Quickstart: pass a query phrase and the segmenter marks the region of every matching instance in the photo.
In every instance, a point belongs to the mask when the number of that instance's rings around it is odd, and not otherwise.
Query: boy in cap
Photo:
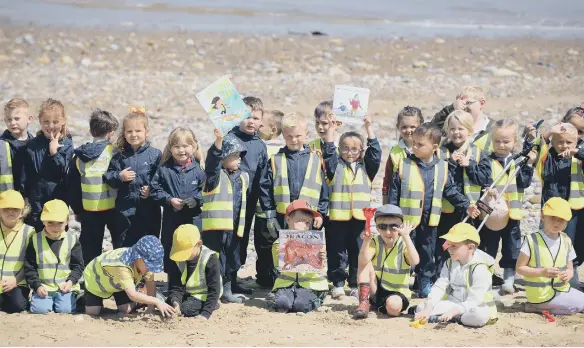
[[[242,288],[237,282],[237,272],[241,266],[240,255],[240,241],[244,234],[244,229],[246,213],[246,204],[250,183],[248,174],[240,169],[242,158],[246,155],[247,150],[238,138],[233,136],[224,138],[221,130],[215,129],[216,142],[209,148],[206,160],[205,172],[207,177],[203,190],[203,206],[202,210],[203,244],[220,255],[221,274],[223,279],[223,294],[221,298],[222,302],[239,303],[243,301],[242,296],[237,296],[233,294],[251,294],[251,290]]]
[[[220,267],[218,258],[216,253],[203,245],[198,228],[191,224],[185,224],[178,227],[173,234],[173,241],[170,253],[170,259],[176,262],[176,266],[169,268],[168,280],[170,292],[166,302],[173,306],[177,313],[187,317],[199,316],[201,318],[208,320],[214,310],[218,309],[218,303],[222,290]]]
[[[547,310],[554,314],[562,315],[576,313],[584,313],[584,294],[570,286],[570,281],[574,276],[573,260],[577,257],[570,239],[563,231],[572,217],[572,213],[569,202],[559,197],[553,197],[546,202],[542,210],[543,229],[527,236],[521,248],[516,267],[516,271],[524,277],[524,281],[527,300],[526,311],[533,312],[539,312]]]
[[[398,206],[387,204],[377,209],[374,216],[376,228],[380,235],[374,236],[370,233],[363,232],[362,236],[363,242],[359,255],[358,279],[359,283],[359,306],[354,314],[355,319],[362,319],[368,316],[371,304],[379,312],[392,316],[398,316],[408,308],[411,295],[409,288],[411,268],[419,263],[419,256],[410,235],[414,226],[408,223],[403,223],[403,212]]]
[[[281,312],[297,312],[308,313],[320,307],[328,290],[328,282],[325,275],[313,272],[300,272],[296,273],[281,271],[276,280],[272,292],[274,292],[274,309]],[[322,216],[306,201],[302,200],[295,200],[286,208],[286,222],[290,230],[305,231],[309,231],[312,227],[315,219]],[[272,251],[272,255],[275,267],[278,268],[279,240],[273,244]],[[326,260],[326,251],[324,246],[318,254],[321,265]]]
[[[443,267],[439,278],[432,287],[427,299],[416,308],[415,318],[420,319],[424,318],[430,322],[447,322],[454,321],[470,327],[481,327],[489,323],[494,323],[497,318],[497,310],[492,289],[492,279],[494,259],[483,251],[477,249],[480,239],[477,229],[468,223],[458,223],[452,227],[447,234],[441,237],[449,242],[448,251],[451,258],[446,261]]]
[[[163,316],[170,316],[176,313],[174,308],[156,297],[156,287],[153,274],[163,272],[163,248],[159,239],[151,235],[142,237],[133,247],[115,249],[104,253],[93,260],[87,265],[83,274],[86,289],[85,298],[85,313],[91,315],[99,315],[103,306],[103,300],[113,296],[119,312],[126,314],[132,312],[136,307],[136,302],[148,305],[148,310],[152,312],[154,305],[158,308]],[[137,291],[136,286],[144,279],[146,284],[147,295]]]
[[[30,309],[31,313],[44,314],[53,311],[57,313],[75,313],[77,296],[80,289],[78,282],[82,275],[84,266],[81,246],[78,238],[70,231],[65,231],[69,220],[69,209],[65,202],[58,200],[51,200],[44,204],[40,218],[44,225],[44,229],[31,237],[31,241],[27,248],[24,266],[26,280],[33,292]]]

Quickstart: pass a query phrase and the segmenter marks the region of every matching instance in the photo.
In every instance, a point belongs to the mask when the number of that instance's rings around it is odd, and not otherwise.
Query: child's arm
[[[419,255],[411,238],[411,233],[416,227],[407,222],[404,222],[402,226],[399,230],[399,234],[402,238],[406,246],[406,251],[405,256],[407,261],[410,266],[415,266],[419,264],[420,260]]]
[[[455,109],[454,103],[444,107],[443,109],[434,115],[431,122],[435,124],[441,129],[443,129],[446,118],[452,113]],[[460,100],[456,98],[455,103],[456,103]]]
[[[534,172],[534,167],[530,165],[523,165],[520,170],[519,173],[516,178],[517,188],[520,189],[524,189],[530,186],[533,178]]]
[[[79,239],[77,239],[71,250],[71,255],[69,264],[69,268],[71,272],[64,283],[58,284],[60,289],[63,293],[67,293],[71,291],[72,286],[78,283],[83,274],[84,266],[84,262],[83,258],[81,245]]]
[[[372,126],[371,120],[369,116],[364,116],[364,122],[368,137],[367,142],[367,148],[365,152],[364,157],[365,168],[370,180],[373,181],[379,169],[381,161],[382,151],[379,142],[375,137]]]
[[[149,306],[154,306],[158,308],[161,313],[163,317],[171,316],[176,313],[175,309],[166,303],[154,296],[144,294],[136,290],[135,287],[124,289],[129,299],[135,302],[145,304]],[[153,291],[155,296],[156,290],[156,286],[154,281],[146,281],[147,291],[150,295]],[[152,287],[155,289],[152,291]]]
[[[68,202],[72,209],[75,215],[79,215],[83,210],[82,202],[81,181],[81,177],[78,169],[76,165],[77,157],[73,157],[72,164],[69,170],[67,182],[68,182],[67,188]]]
[[[52,160],[54,164],[63,175],[66,175],[70,163],[74,154],[74,149],[71,141],[68,137],[63,140],[64,144],[59,146],[55,153],[51,153],[50,150],[48,156]]]
[[[206,319],[209,319],[214,310],[217,308],[217,304],[219,300],[221,288],[221,282],[220,265],[216,255],[214,254],[210,256],[210,257],[207,263],[205,271],[205,277],[207,284],[207,299],[201,311],[201,316]]]
[[[402,184],[400,175],[398,170],[393,173],[393,177],[389,193],[388,202],[390,204],[399,206],[399,202],[401,193],[401,184]]]
[[[151,188],[150,196],[153,201],[162,206],[166,207],[170,206],[171,199],[173,198],[170,194],[163,189],[165,180],[163,172],[163,167],[159,167],[156,173],[152,179],[150,184]]]
[[[220,173],[222,166],[221,162],[222,150],[222,146],[223,136],[220,130],[216,129],[215,131],[216,139],[215,143],[210,147],[207,154],[205,167],[206,181],[205,191],[209,192],[216,188],[219,183]]]
[[[275,214],[276,205],[274,195],[274,188],[273,173],[270,159],[266,165],[262,167],[262,171],[256,174],[259,180],[259,199],[260,207],[264,213],[271,212],[267,214],[270,215]]]
[[[478,164],[474,167],[472,158],[469,162],[469,167],[466,168],[469,179],[471,181],[477,185],[484,187],[492,184],[491,172],[492,172],[491,164],[492,160],[488,155],[482,154]]]
[[[185,293],[185,286],[183,285],[181,280],[182,274],[177,266],[173,263],[168,270],[168,286],[169,294],[165,302],[170,305],[180,314],[180,306],[183,301],[183,297]]]
[[[430,316],[435,305],[443,299],[447,293],[449,285],[449,270],[446,263],[443,266],[439,277],[432,287],[427,299],[423,303],[418,306],[419,309],[416,314],[415,318],[418,319],[423,318],[421,317],[427,318]]]
[[[118,189],[125,185],[120,176],[122,169],[123,163],[122,155],[119,153],[114,155],[109,164],[108,170],[103,174],[103,179],[110,187]]]
[[[361,248],[358,257],[358,265],[359,269],[362,269],[368,265],[368,263],[372,261],[375,256],[376,251],[377,247],[372,235],[367,235],[364,233],[361,234],[363,240]]]
[[[24,268],[24,275],[27,282],[29,286],[34,292],[38,293],[38,291],[42,286],[38,272],[38,265],[36,259],[36,251],[34,248],[32,241],[28,245],[25,253]]]
[[[326,174],[324,169],[323,167],[321,174],[323,182],[322,183],[320,196],[318,206],[318,210],[321,215],[323,218],[328,214],[329,200],[329,187],[324,180]]]
[[[326,177],[328,180],[332,180],[336,171],[337,166],[339,161],[339,153],[337,152],[337,148],[334,143],[334,139],[336,127],[336,122],[330,116],[329,119],[330,125],[325,134],[324,139],[324,143],[322,147],[323,160],[325,164],[326,173]]]

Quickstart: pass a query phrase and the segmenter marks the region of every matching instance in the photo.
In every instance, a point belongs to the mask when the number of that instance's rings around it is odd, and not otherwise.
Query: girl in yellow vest
[[[481,327],[489,323],[494,323],[497,319],[497,310],[492,289],[492,276],[494,264],[494,259],[477,248],[480,243],[480,237],[475,227],[466,223],[458,223],[447,234],[441,237],[449,242],[448,251],[451,257],[444,265],[438,278],[426,300],[416,308],[415,319],[425,318],[430,322],[447,322],[454,321],[470,327]]]
[[[404,223],[402,210],[397,206],[387,204],[377,209],[374,216],[377,230],[380,235],[373,237],[370,233],[362,232],[363,243],[359,256],[359,271],[358,275],[359,287],[359,306],[353,315],[357,319],[367,318],[368,314],[372,304],[375,310],[390,316],[398,316],[409,307],[409,302],[411,298],[411,292],[409,288],[411,268],[418,264],[420,260],[419,255],[410,236],[414,226],[408,223]]]
[[[0,227],[1,231],[0,236],[0,311],[8,313],[15,313],[27,310],[30,290],[26,283],[23,266],[24,268],[25,253],[31,238],[35,232],[34,228],[23,223],[24,216],[26,215],[25,203],[22,196],[18,191],[10,190],[0,193]]]
[[[574,277],[575,271],[573,264],[576,254],[568,236],[563,231],[572,217],[569,201],[554,196],[546,202],[542,210],[543,230],[532,233],[526,237],[517,261],[516,271],[523,276],[527,300],[526,311],[531,312],[539,312],[547,310],[554,314],[562,315],[576,313],[584,313],[584,293],[575,289],[570,286],[570,280]]]
[[[509,219],[507,225],[499,231],[490,230],[486,225],[481,229],[481,243],[479,248],[494,258],[496,258],[501,240],[502,257],[499,263],[500,267],[504,269],[504,276],[502,288],[506,293],[514,293],[515,267],[521,243],[520,221],[523,216],[522,210],[523,200],[523,190],[530,186],[534,171],[533,165],[536,155],[531,151],[527,165],[523,165],[516,178],[510,178],[508,173],[501,178],[492,193],[494,195],[502,191],[505,185],[509,183],[504,196],[509,206]],[[513,120],[503,119],[495,122],[492,130],[493,152],[483,155],[478,165],[468,167],[467,172],[472,181],[483,187],[490,186],[495,178],[500,174],[508,163],[512,161],[518,133],[518,126]],[[513,163],[508,172],[512,173],[517,169]]]
[[[386,162],[385,173],[383,181],[382,190],[383,204],[387,204],[389,199],[388,197],[389,193],[390,185],[392,181],[393,175],[398,168],[399,160],[408,156],[412,153],[413,137],[413,133],[418,126],[424,122],[421,110],[418,107],[406,106],[397,114],[397,126],[400,136],[397,144],[392,147]]]
[[[148,311],[152,312],[155,306],[161,312],[162,316],[171,316],[175,313],[175,309],[156,296],[156,286],[153,273],[161,273],[163,269],[163,248],[158,238],[154,236],[144,236],[134,245],[128,248],[121,248],[108,251],[97,257],[87,265],[83,273],[86,289],[85,296],[85,312],[89,315],[99,315],[103,307],[103,300],[113,296],[119,312],[124,314],[131,313],[136,307],[136,303],[148,304]],[[136,287],[143,279],[146,284],[147,295],[137,291]]]
[[[326,228],[327,232],[328,278],[333,284],[332,297],[337,298],[344,295],[344,284],[347,279],[348,284],[352,289],[351,294],[357,297],[357,266],[359,250],[361,243],[360,235],[365,225],[365,218],[362,209],[370,206],[371,198],[371,183],[379,170],[382,152],[378,141],[374,134],[370,116],[365,116],[363,120],[367,134],[367,145],[361,134],[354,132],[346,132],[341,137],[338,151],[333,142],[334,138],[335,127],[329,127],[326,133],[324,150],[323,154],[329,186],[329,224]],[[347,265],[350,270],[347,275]]]
[[[71,232],[65,231],[69,220],[69,208],[62,200],[52,200],[44,204],[40,219],[46,228],[31,237],[31,242],[27,249],[24,268],[26,280],[33,292],[30,309],[31,313],[44,314],[53,311],[57,313],[76,313],[76,308],[77,295],[80,290],[78,282],[82,275],[84,266],[81,246],[78,238]]]

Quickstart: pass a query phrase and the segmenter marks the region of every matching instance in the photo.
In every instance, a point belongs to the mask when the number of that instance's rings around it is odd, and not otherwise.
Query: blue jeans
[[[31,313],[40,314],[46,314],[52,311],[56,313],[76,313],[76,303],[77,297],[75,293],[71,292],[64,294],[58,291],[56,292],[51,292],[45,297],[40,297],[35,291],[33,294],[30,307]]]

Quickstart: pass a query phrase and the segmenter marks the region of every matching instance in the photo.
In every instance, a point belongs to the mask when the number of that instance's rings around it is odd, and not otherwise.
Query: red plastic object
[[[371,221],[371,220],[374,216],[375,211],[376,213],[377,208],[369,207],[365,208],[363,208],[364,215],[366,219],[365,228],[365,234],[370,235],[371,235],[370,225]]]
[[[543,311],[542,314],[548,321],[552,323],[556,321],[554,316],[548,311]]]

